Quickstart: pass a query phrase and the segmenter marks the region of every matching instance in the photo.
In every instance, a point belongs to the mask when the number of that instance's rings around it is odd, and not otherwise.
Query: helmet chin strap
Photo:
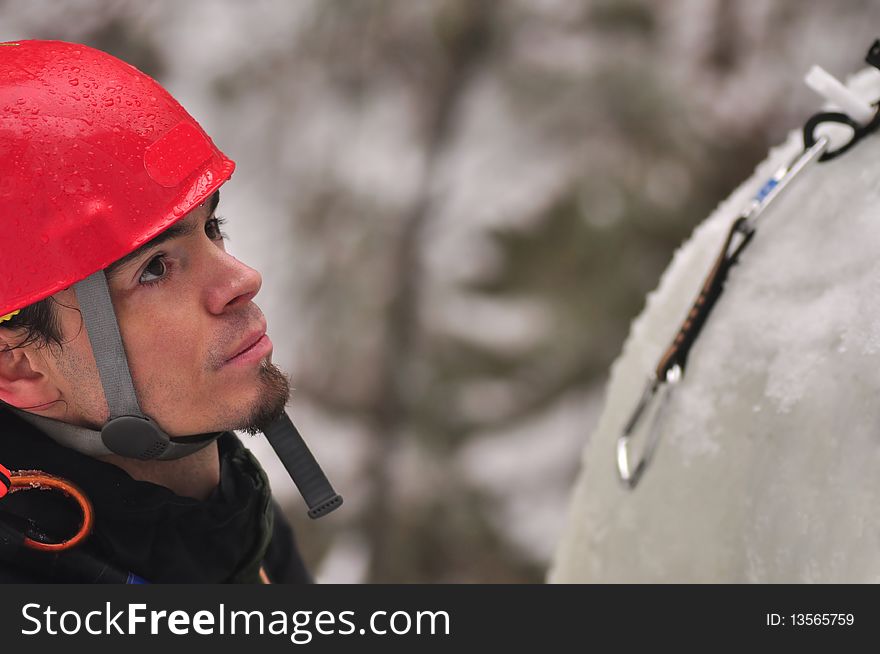
[[[63,444],[93,456],[116,454],[124,457],[145,460],[167,460],[185,457],[203,448],[218,438],[221,432],[172,439],[141,410],[134,387],[111,299],[105,274],[102,269],[74,285],[88,335],[111,416],[100,432],[79,427],[67,432]],[[342,497],[337,494],[289,417],[283,411],[278,420],[265,431],[265,435],[307,503],[310,517],[317,518],[327,514],[342,505]],[[57,433],[58,429],[46,431]]]
[[[100,431],[100,440],[107,454],[112,453],[125,457],[143,460],[166,460],[182,458],[203,448],[218,438],[221,432],[172,440],[156,423],[143,413],[138,402],[111,299],[105,274],[102,269],[74,285],[75,290],[94,355],[105,397],[109,408],[110,418]]]

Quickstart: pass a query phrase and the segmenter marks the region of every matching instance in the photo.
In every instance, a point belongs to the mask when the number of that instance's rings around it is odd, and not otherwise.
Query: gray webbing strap
[[[112,303],[104,270],[99,270],[83,280],[75,284],[75,290],[87,331],[88,337],[91,343],[104,392],[108,405],[111,419],[124,415],[144,417],[137,399]]]
[[[88,428],[48,418],[3,403],[4,408],[10,410],[22,419],[38,429],[58,444],[76,451],[82,454],[96,458],[113,454],[125,454],[111,450],[105,443],[102,437],[102,432]],[[158,459],[167,460],[179,458],[198,451],[217,437],[220,433],[205,435],[185,443],[173,441]]]
[[[114,453],[103,443],[100,431],[98,431],[52,419],[13,407],[7,407],[22,419],[38,429],[60,445],[73,449],[83,454],[94,457],[106,456]]]

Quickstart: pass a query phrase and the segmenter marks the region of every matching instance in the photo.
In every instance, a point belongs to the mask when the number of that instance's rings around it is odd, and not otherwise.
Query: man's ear
[[[33,409],[42,407],[58,399],[60,393],[51,380],[45,360],[34,346],[14,347],[15,341],[6,337],[8,333],[0,333],[0,400],[12,406],[23,409]]]

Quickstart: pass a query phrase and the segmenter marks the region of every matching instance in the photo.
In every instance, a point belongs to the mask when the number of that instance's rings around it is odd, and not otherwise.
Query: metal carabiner
[[[82,520],[75,534],[71,537],[58,542],[45,542],[41,540],[35,540],[26,535],[23,539],[23,545],[30,549],[55,553],[65,551],[78,545],[90,535],[94,522],[94,511],[91,502],[83,490],[69,480],[36,470],[21,470],[11,471],[0,464],[0,499],[8,493],[23,492],[37,490],[50,490],[59,491],[76,502],[82,514]]]
[[[649,378],[641,397],[617,442],[617,463],[619,476],[623,483],[633,489],[638,482],[653,454],[659,439],[658,418],[660,413],[665,406],[673,386],[679,382],[682,376],[682,368],[676,364],[669,368],[664,379],[660,380],[654,374]],[[636,428],[642,421],[643,416],[659,399],[660,404],[654,417],[650,422],[650,428],[644,450],[633,468],[631,464],[630,442],[636,432]]]
[[[776,171],[766,182],[731,226],[721,250],[698,295],[672,343],[664,353],[653,373],[649,378],[641,397],[617,441],[617,466],[620,479],[630,489],[634,488],[647,467],[659,440],[659,415],[665,404],[672,386],[682,378],[690,350],[721,293],[729,270],[738,260],[739,255],[754,235],[757,222],[767,208],[783,191],[799,173],[811,163],[821,159],[829,146],[829,138],[821,136],[798,154],[788,165]],[[650,428],[642,456],[633,464],[630,444],[648,409],[659,400],[663,401],[650,422]]]
[[[818,160],[822,162],[829,161],[845,153],[865,137],[877,130],[880,125],[880,109],[878,109],[870,121],[866,124],[862,125],[846,114],[838,112],[820,112],[809,118],[803,129],[803,138],[805,149],[810,149],[825,137],[816,138],[816,129],[824,123],[835,123],[849,127],[852,131],[852,135],[847,142],[833,150],[824,150]]]

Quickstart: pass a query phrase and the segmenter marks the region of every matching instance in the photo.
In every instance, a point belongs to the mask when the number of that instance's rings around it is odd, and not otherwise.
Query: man
[[[150,77],[107,54],[79,45],[44,40],[0,44],[0,352],[0,463],[11,472],[10,493],[0,499],[0,543],[0,581],[305,582],[310,580],[259,465],[230,430],[270,433],[283,419],[290,384],[273,363],[265,318],[253,300],[261,285],[261,275],[226,252],[218,216],[219,188],[231,176],[234,166],[176,101]],[[79,508],[59,492],[26,492],[14,482],[24,469],[70,481],[86,498]],[[91,533],[81,545],[64,545],[86,522],[83,515],[93,518]],[[327,512],[342,502],[335,494],[321,511]]]

